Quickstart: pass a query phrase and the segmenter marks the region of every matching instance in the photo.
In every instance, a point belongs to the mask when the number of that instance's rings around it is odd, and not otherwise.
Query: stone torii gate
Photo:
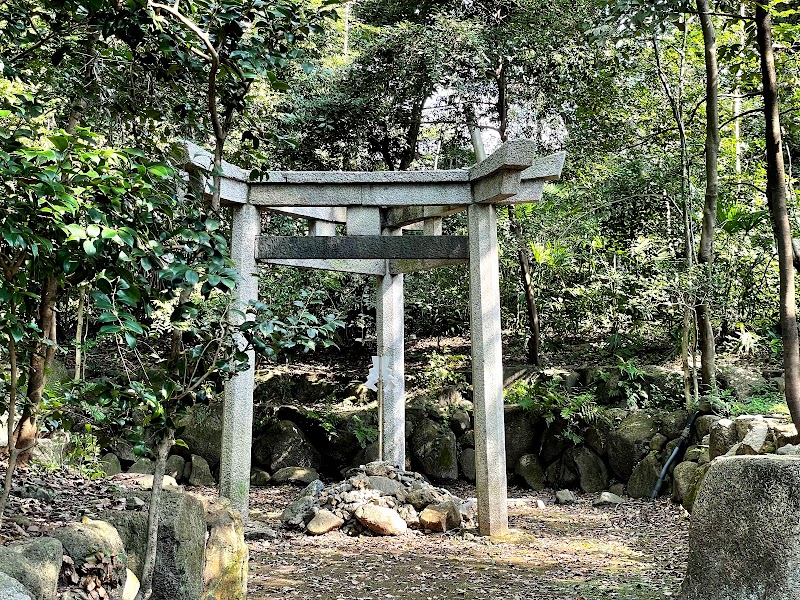
[[[236,300],[244,304],[258,298],[257,262],[358,273],[374,276],[377,282],[376,313],[378,352],[384,365],[382,459],[401,467],[405,466],[405,428],[403,274],[458,263],[469,262],[470,316],[474,400],[476,477],[479,530],[482,535],[502,535],[508,528],[498,250],[496,224],[496,205],[538,202],[546,180],[559,179],[565,157],[564,152],[536,159],[534,141],[516,140],[507,142],[487,158],[467,170],[359,172],[270,172],[266,180],[250,182],[247,171],[224,163],[220,187],[222,202],[232,207],[231,255],[242,278],[237,287]],[[248,506],[253,414],[254,355],[250,353],[251,368],[234,376],[226,385],[219,489],[246,518]],[[309,220],[309,237],[261,236],[260,213],[263,209]],[[201,174],[211,168],[211,155],[194,144],[188,144],[187,170],[193,171],[208,192],[212,181]],[[468,214],[468,236],[442,236],[442,218],[466,210]],[[345,224],[346,236],[336,236],[336,224]],[[424,235],[403,235],[403,230],[421,230]]]

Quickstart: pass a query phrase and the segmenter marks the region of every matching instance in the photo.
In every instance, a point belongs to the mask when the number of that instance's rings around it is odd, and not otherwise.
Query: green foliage
[[[377,428],[364,422],[357,414],[353,418],[354,427],[353,432],[361,448],[366,448],[366,446],[377,441],[379,433]]]
[[[468,359],[466,355],[456,355],[445,352],[440,353],[433,350],[428,356],[428,362],[418,376],[419,386],[430,395],[434,395],[448,387],[453,386],[462,387],[466,385],[466,377],[463,370]]]
[[[595,394],[589,391],[576,394],[572,393],[565,393],[561,387],[562,380],[558,375],[551,379],[533,382],[519,381],[503,392],[505,402],[518,405],[530,411],[551,426],[559,417],[564,425],[561,435],[566,439],[576,444],[583,442],[583,431],[587,425],[594,425],[607,420],[602,407],[598,403]]]
[[[624,359],[619,356],[616,370],[612,372],[601,372],[600,377],[608,386],[607,394],[611,398],[618,398],[626,404],[629,409],[643,408],[649,399],[649,394],[645,378],[645,372],[638,367],[633,359]]]

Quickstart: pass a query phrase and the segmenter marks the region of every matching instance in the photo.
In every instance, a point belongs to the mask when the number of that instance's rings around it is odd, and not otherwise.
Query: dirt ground
[[[301,599],[346,600],[412,599],[417,600],[519,599],[566,600],[624,599],[630,600],[675,598],[684,573],[687,552],[688,518],[683,509],[665,500],[651,502],[628,500],[623,506],[596,508],[590,504],[596,495],[579,495],[577,505],[565,506],[555,505],[552,493],[509,488],[511,534],[503,540],[488,540],[471,531],[454,531],[443,534],[426,534],[416,531],[400,537],[349,537],[336,531],[318,538],[280,529],[279,513],[300,492],[298,487],[278,486],[251,489],[251,519],[264,522],[278,533],[277,539],[251,541],[249,598],[255,600]],[[85,516],[96,517],[101,510],[124,508],[113,501],[113,488],[118,482],[105,479],[89,481],[67,471],[49,472],[21,470],[15,479],[15,486],[0,533],[0,543],[46,534],[51,529]],[[475,496],[474,487],[460,482],[448,488],[462,499]],[[211,488],[186,488],[209,496],[217,493]],[[544,501],[544,508],[537,508],[536,499]]]
[[[681,508],[664,499],[656,502],[630,501],[619,507],[594,508],[591,503],[595,495],[579,496],[577,505],[558,506],[549,492],[536,493],[511,488],[509,514],[512,531],[506,540],[488,540],[464,531],[425,535],[417,532],[398,538],[376,537],[349,537],[338,532],[316,537],[282,531],[276,540],[251,542],[251,571],[249,599],[316,598],[326,600],[435,599],[472,599],[515,600],[520,599],[567,600],[621,599],[632,600],[676,598],[686,562],[688,519]],[[265,521],[277,529],[279,512],[296,491],[284,487],[256,489],[252,496],[253,518]],[[462,484],[452,491],[464,497],[474,496],[474,488]],[[545,501],[544,509],[536,508],[536,498]]]

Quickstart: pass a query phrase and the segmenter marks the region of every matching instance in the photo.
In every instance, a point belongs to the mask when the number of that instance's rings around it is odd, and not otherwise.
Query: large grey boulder
[[[764,385],[765,381],[760,371],[755,371],[733,365],[723,365],[718,367],[716,376],[721,388],[731,390],[738,401],[743,402],[753,395],[757,391],[759,387]]]
[[[515,473],[522,478],[529,487],[536,491],[543,490],[546,486],[546,476],[535,454],[525,454],[518,459],[515,469]]]
[[[411,438],[411,449],[419,465],[422,472],[434,479],[441,480],[452,480],[458,478],[457,448],[455,435],[449,427],[444,427],[429,419],[425,419],[416,426]]]
[[[739,441],[734,421],[727,419],[720,419],[712,424],[710,429],[709,450],[709,457],[712,461],[716,457],[725,455],[731,447]]]
[[[630,497],[635,498],[649,498],[657,483],[662,467],[656,452],[652,452],[635,466],[629,479],[627,485],[627,492]]]
[[[162,497],[162,518],[160,522],[154,582],[154,600],[195,600],[201,596],[203,589],[204,557],[206,536],[205,511],[202,501],[192,494],[165,491]],[[108,511],[103,514],[103,518],[115,526],[123,540],[128,556],[128,567],[141,579],[147,539],[147,512]]]
[[[475,451],[473,447],[464,447],[459,454],[459,458],[458,460],[461,472],[465,479],[469,481],[474,482],[476,478],[475,455]]]
[[[205,405],[198,404],[190,407],[177,423],[180,428],[179,436],[188,446],[191,452],[203,456],[213,468],[219,463],[221,455],[221,444],[223,409],[222,402]]]
[[[506,463],[508,470],[514,467],[521,456],[530,452],[534,449],[536,438],[536,420],[532,412],[519,406],[505,406],[504,419]]]
[[[293,421],[281,420],[276,423],[254,441],[253,448],[253,457],[255,462],[266,468],[269,472],[274,472],[286,467],[305,467],[319,470],[321,462],[321,457],[318,451],[308,440],[304,433]]]
[[[572,455],[574,463],[577,468],[580,488],[585,492],[590,493],[602,491],[608,488],[609,480],[609,476],[607,467],[601,458],[595,453],[587,447],[579,447],[574,450]]]
[[[120,598],[125,585],[127,572],[127,553],[121,537],[115,527],[107,521],[90,519],[86,517],[79,523],[72,523],[54,530],[49,534],[61,542],[65,553],[71,557],[77,566],[86,562],[87,558],[99,552],[105,558],[117,558],[110,563],[116,567],[113,574],[115,583],[111,597]]]
[[[56,597],[57,586],[64,553],[62,543],[56,539],[48,537],[41,537],[0,547],[0,572],[5,574],[15,579],[27,589],[35,600],[51,600]]]
[[[689,417],[688,411],[684,409],[680,409],[664,415],[661,422],[660,431],[667,439],[674,439],[679,437],[688,423]]]
[[[32,596],[21,583],[9,575],[2,572],[0,572],[0,600],[33,600]]]
[[[635,465],[639,463],[650,450],[649,445],[651,439],[657,432],[657,425],[655,419],[643,412],[634,412],[627,416],[616,429],[610,432],[608,446],[609,463],[613,471],[620,479],[625,480],[629,479]]]
[[[694,507],[689,530],[689,553],[687,575],[681,590],[683,600],[796,600],[800,595],[799,579],[800,567],[800,530],[797,516],[800,512],[800,458],[771,456],[722,457],[711,463]]]

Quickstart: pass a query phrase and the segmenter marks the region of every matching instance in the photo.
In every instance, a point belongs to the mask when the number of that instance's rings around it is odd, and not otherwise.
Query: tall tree
[[[767,7],[757,2],[755,9],[755,20],[760,59],[764,103],[767,174],[767,200],[778,252],[780,283],[780,325],[783,344],[783,359],[786,401],[794,424],[800,430],[800,349],[798,339],[791,225],[787,207],[787,188],[780,121],[780,106],[773,43],[772,20]]]

